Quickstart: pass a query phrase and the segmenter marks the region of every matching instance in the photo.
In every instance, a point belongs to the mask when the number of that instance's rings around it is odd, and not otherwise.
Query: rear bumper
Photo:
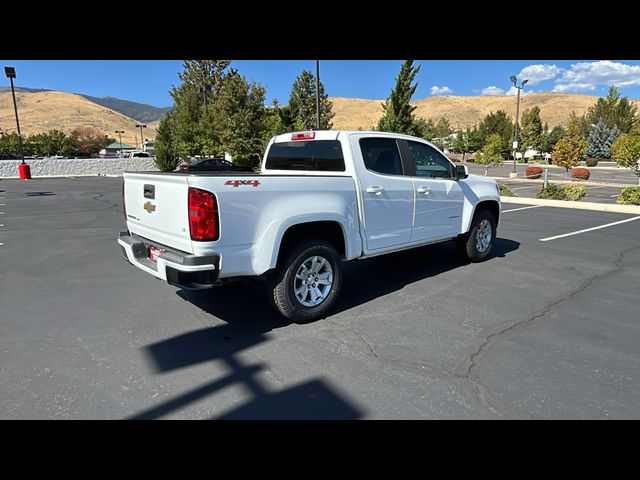
[[[218,278],[220,259],[219,255],[198,256],[187,254],[132,234],[127,231],[120,231],[118,241],[124,259],[131,264],[152,275],[171,284],[187,290],[197,290],[211,288]],[[149,259],[148,247],[152,246],[166,250],[163,254],[159,255],[156,262]]]

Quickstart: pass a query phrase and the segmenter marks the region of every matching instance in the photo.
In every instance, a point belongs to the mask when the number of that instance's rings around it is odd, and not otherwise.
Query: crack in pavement
[[[515,330],[522,326],[530,324],[548,315],[555,307],[572,299],[584,292],[598,282],[615,274],[623,269],[623,260],[626,255],[632,251],[640,248],[640,247],[632,247],[619,253],[616,257],[613,263],[613,268],[584,280],[579,286],[549,303],[539,310],[523,319],[515,321],[505,328],[493,333],[489,334],[479,346],[470,354],[464,358],[459,364],[463,366],[466,362],[466,368],[457,367],[458,372],[453,374],[467,381],[473,385],[478,394],[482,396],[487,405],[490,405],[485,396],[487,390],[482,385],[479,380],[477,371],[480,365],[482,354],[486,351],[502,337],[506,334]]]

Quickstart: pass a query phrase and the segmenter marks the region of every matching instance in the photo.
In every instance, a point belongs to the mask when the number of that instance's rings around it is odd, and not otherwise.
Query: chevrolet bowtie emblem
[[[156,210],[156,206],[150,202],[148,201],[144,204],[143,208],[148,212],[151,213],[155,211]]]

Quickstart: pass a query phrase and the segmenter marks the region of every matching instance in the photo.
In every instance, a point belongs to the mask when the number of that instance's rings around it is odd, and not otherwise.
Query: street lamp
[[[515,134],[513,146],[514,153],[513,168],[513,173],[516,173],[516,154],[518,147],[518,133],[519,135],[518,126],[519,109],[520,97],[520,93],[524,86],[528,82],[528,78],[521,81],[520,86],[517,85],[517,77],[513,74],[510,79],[514,86],[517,90],[517,103],[515,127]]]
[[[21,163],[25,164],[23,151],[23,147],[20,128],[16,101],[14,87],[13,79],[16,78],[15,67],[4,66],[6,77],[10,79],[14,108],[17,126],[17,130],[19,138],[19,144]]]
[[[143,147],[143,141],[144,143],[143,136],[143,130],[141,129],[148,127],[145,125],[140,124],[136,124],[136,128],[140,128],[141,134],[141,150]]]
[[[121,134],[126,132],[119,130],[115,131],[119,136],[120,149],[120,153],[121,155],[123,154],[122,145]]]
[[[316,94],[317,126],[317,130],[320,130],[320,91],[319,84],[320,86],[319,71],[319,60],[316,60]]]

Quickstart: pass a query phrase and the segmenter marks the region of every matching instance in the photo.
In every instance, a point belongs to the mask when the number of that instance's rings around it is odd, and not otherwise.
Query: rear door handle
[[[418,187],[416,191],[419,193],[426,194],[424,195],[429,195],[431,191],[431,189],[427,187]]]
[[[378,186],[371,186],[366,188],[366,192],[375,194],[376,195],[380,195],[382,194],[384,190],[382,187]]]

